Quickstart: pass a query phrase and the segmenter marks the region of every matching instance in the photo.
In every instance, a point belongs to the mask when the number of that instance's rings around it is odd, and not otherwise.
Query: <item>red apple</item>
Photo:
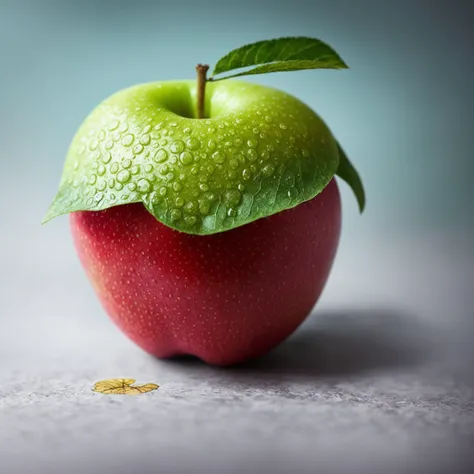
[[[237,363],[266,353],[292,333],[311,312],[327,280],[338,245],[341,223],[341,206],[338,188],[334,178],[318,196],[295,207],[231,230],[211,235],[193,235],[175,230],[161,223],[140,203],[118,206],[99,211],[81,211],[70,214],[74,241],[82,263],[105,310],[126,335],[146,351],[158,357],[169,357],[180,354],[192,354],[211,364],[226,365]]]

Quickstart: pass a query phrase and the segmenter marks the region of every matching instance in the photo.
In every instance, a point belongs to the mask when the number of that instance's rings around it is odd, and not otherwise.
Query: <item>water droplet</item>
[[[151,184],[147,179],[143,178],[142,178],[138,181],[137,186],[138,184],[138,191],[141,193],[145,193],[149,192],[151,188]]]
[[[112,194],[109,195],[109,198],[111,201],[115,201],[116,199],[116,195],[112,193]]]
[[[224,203],[230,206],[230,207],[234,207],[238,205],[240,203],[242,196],[240,192],[236,189],[230,189],[232,190],[227,190],[224,194],[223,199]]]
[[[127,157],[126,159],[122,161],[122,167],[126,169],[130,168],[131,165],[132,167],[132,160],[129,160]]]
[[[249,148],[247,151],[247,155],[249,159],[249,161],[253,162],[257,160],[258,154],[256,150],[252,148]]]
[[[119,121],[117,120],[112,120],[109,125],[108,128],[109,131],[113,131],[117,129],[119,125]]]
[[[187,127],[183,129],[183,131],[185,134],[189,134],[191,133],[191,129],[188,127]]]
[[[98,167],[97,173],[101,176],[105,174],[106,170],[105,166],[102,164],[101,163]]]
[[[170,125],[170,127],[174,127],[173,128],[177,127],[178,124],[175,122],[171,122]]]
[[[202,200],[199,201],[199,211],[202,215],[206,215],[209,213],[210,209],[210,202],[202,199]]]
[[[245,189],[245,185],[241,184],[240,183],[237,187],[240,192],[243,192]]]
[[[210,151],[211,149],[211,151],[215,149],[217,145],[215,141],[213,140],[209,140],[208,143],[208,147]]]
[[[270,164],[267,164],[263,167],[262,172],[265,177],[271,177],[274,173],[275,172],[275,168],[273,164],[272,163],[268,163]]]
[[[151,138],[149,134],[144,134],[140,139],[140,143],[145,146],[149,144],[151,140]]]
[[[229,179],[235,179],[237,176],[237,172],[234,170],[229,170],[228,175]]]
[[[119,182],[117,182],[115,186],[115,189],[119,190],[119,191],[123,189],[123,185]]]
[[[186,216],[184,219],[186,225],[190,227],[195,225],[197,222],[197,217],[193,216]]]
[[[199,167],[196,165],[191,168],[191,172],[193,175],[197,175],[199,171]]]
[[[151,130],[151,128],[152,128],[150,124],[148,124],[144,127],[143,132],[144,134],[148,134]]]
[[[246,169],[243,170],[242,175],[242,176],[244,180],[248,180],[251,179],[252,175],[251,170],[246,168]]]
[[[164,164],[159,167],[159,173],[163,175],[166,175],[169,171],[169,166],[166,164]]]
[[[164,197],[167,193],[167,188],[164,186],[160,188],[159,193],[160,195]]]
[[[86,204],[87,206],[91,206],[93,204],[94,200],[91,196],[87,201]]]
[[[168,182],[170,182],[174,180],[175,178],[175,176],[173,172],[169,172],[166,176],[167,177],[165,177]]]
[[[136,155],[137,155],[143,152],[144,148],[142,144],[136,144],[133,149],[133,153]]]
[[[247,145],[251,148],[256,148],[258,144],[258,141],[254,139],[250,139],[247,141]]]
[[[111,189],[112,188],[115,186],[115,180],[114,178],[110,178],[108,181],[108,185]]]
[[[131,146],[134,140],[134,135],[132,134],[126,134],[122,139],[121,141],[122,145],[127,146]]]
[[[73,166],[74,170],[77,170],[79,166],[79,161],[77,160],[76,159]]]
[[[102,162],[106,164],[109,163],[112,158],[112,154],[108,151],[108,152],[103,154],[102,157]]]
[[[130,196],[128,195],[130,194],[124,194],[121,196],[122,200],[128,200]]]
[[[160,141],[160,145],[163,146],[167,145],[168,144],[168,140],[167,139],[163,139]]]
[[[105,130],[100,130],[99,135],[99,140],[102,141],[105,139],[106,135],[106,134]]]
[[[158,163],[162,163],[163,162],[167,159],[168,155],[167,151],[162,148],[161,148],[157,150],[153,158],[154,161]]]
[[[97,161],[101,156],[101,154],[99,150],[95,150],[92,154],[91,156],[92,160]]]
[[[108,150],[112,149],[114,144],[113,140],[109,139],[105,142],[105,148]]]
[[[310,152],[306,149],[303,149],[302,151],[303,157],[307,157],[306,158],[310,156]]]
[[[175,200],[175,205],[178,207],[182,207],[184,204],[184,199],[181,197],[177,197]]]
[[[118,173],[117,178],[117,180],[122,183],[125,183],[130,179],[131,175],[129,171],[127,170],[122,170]]]
[[[231,141],[226,141],[224,145],[227,148],[231,148],[233,146],[233,142]]]
[[[181,217],[181,211],[178,209],[172,209],[170,213],[170,217],[173,222],[178,221]]]
[[[93,139],[90,143],[89,146],[89,150],[92,151],[96,150],[98,148],[99,142],[97,139]]]
[[[190,137],[187,141],[186,143],[187,147],[191,150],[195,150],[199,148],[201,144],[199,140],[198,139],[194,137]]]
[[[265,116],[265,120],[267,123],[271,123],[272,122],[272,118],[269,116]]]
[[[93,174],[89,177],[88,182],[90,185],[94,185],[96,183],[97,177],[95,174]]]
[[[200,190],[204,192],[208,191],[209,189],[209,185],[205,183],[201,183],[199,186]]]
[[[132,182],[127,185],[127,187],[128,189],[133,192],[134,191],[137,189],[137,185],[134,183]]]
[[[237,214],[237,210],[234,208],[229,208],[227,212],[227,215],[230,217],[235,217]]]
[[[271,152],[275,150],[274,146],[270,144],[267,145],[267,149],[270,153]]]
[[[180,154],[180,160],[183,165],[190,165],[193,161],[193,156],[190,152],[186,151],[185,151]]]
[[[174,153],[181,153],[185,149],[185,145],[183,141],[179,140],[175,140],[177,141],[172,142],[170,146],[171,151]]]
[[[182,185],[180,183],[176,182],[172,184],[174,185],[172,186],[174,191],[178,192],[182,189]]]
[[[149,164],[147,164],[144,166],[144,170],[146,173],[150,173],[152,172],[154,168],[153,169],[153,165]]]
[[[131,168],[131,172],[133,175],[137,175],[139,173],[140,169],[139,165],[133,165]]]
[[[154,126],[154,130],[158,131],[162,129],[164,125],[163,123],[159,123]]]
[[[235,121],[237,124],[243,123],[242,122],[243,120],[239,117],[237,117]]]
[[[127,131],[129,127],[127,123],[125,122],[124,122],[120,124],[119,129],[118,127],[119,132],[124,133]]]
[[[253,130],[252,130],[254,134],[258,135],[260,132],[261,131],[257,128],[253,128]]]
[[[286,130],[287,129],[287,125],[283,123],[280,123],[279,126],[282,130]]]
[[[224,163],[225,159],[225,157],[224,153],[220,151],[217,151],[212,154],[212,158],[218,163]]]

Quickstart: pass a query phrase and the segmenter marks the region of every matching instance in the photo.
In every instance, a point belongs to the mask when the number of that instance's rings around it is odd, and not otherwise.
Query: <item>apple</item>
[[[71,229],[78,255],[104,309],[123,332],[144,350],[160,358],[190,353],[213,365],[231,365],[264,354],[290,335],[311,312],[327,281],[338,245],[341,225],[341,204],[335,174],[350,183],[363,208],[363,189],[356,172],[324,121],[310,108],[291,95],[275,89],[238,80],[214,81],[206,79],[207,66],[197,65],[198,81],[171,81],[142,84],[121,91],[108,98],[88,116],[73,139],[64,168],[60,188],[45,220],[70,212]],[[269,61],[281,50],[290,55],[288,64],[271,63],[269,68],[343,67],[342,60],[316,40],[292,38],[258,45],[260,53],[252,46],[219,62],[215,72],[240,67],[257,57]]]

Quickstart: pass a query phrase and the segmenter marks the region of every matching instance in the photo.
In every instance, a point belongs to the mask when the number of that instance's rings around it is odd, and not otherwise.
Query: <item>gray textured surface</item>
[[[53,249],[60,257],[45,268],[41,255],[11,267],[11,273],[2,276],[3,312],[0,321],[0,443],[1,473],[41,474],[98,472],[103,473],[200,473],[275,472],[279,473],[468,472],[474,431],[474,378],[471,370],[473,333],[472,302],[473,264],[469,237],[423,235],[414,239],[381,238],[372,242],[343,241],[334,271],[318,310],[290,339],[267,357],[234,370],[214,369],[194,360],[158,361],[141,352],[116,330],[101,311],[76,261],[65,234],[63,247]],[[106,396],[90,392],[95,380],[123,376],[160,384],[159,391],[136,397]],[[41,232],[45,253],[54,254],[48,246],[48,232],[66,232],[63,225]],[[4,262],[12,264],[16,257],[4,255]]]

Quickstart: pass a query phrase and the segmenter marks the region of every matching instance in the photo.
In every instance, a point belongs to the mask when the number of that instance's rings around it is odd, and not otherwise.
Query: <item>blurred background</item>
[[[141,82],[194,77],[194,65],[199,62],[214,64],[224,53],[247,42],[281,36],[302,35],[321,38],[335,48],[352,69],[344,71],[310,71],[254,76],[249,80],[280,88],[302,99],[325,119],[363,177],[368,202],[365,214],[359,217],[355,200],[343,183],[344,225],[339,255],[321,304],[323,308],[396,306],[443,325],[444,331],[452,335],[455,346],[464,348],[459,360],[468,361],[472,330],[474,211],[472,133],[474,124],[472,46],[472,3],[459,0],[311,0],[168,1],[126,0],[0,0],[0,175],[2,179],[0,207],[1,222],[0,245],[0,375],[11,374],[4,397],[19,393],[30,401],[26,383],[65,376],[71,388],[74,370],[88,370],[86,378],[110,378],[114,357],[108,351],[119,347],[122,354],[133,349],[105,317],[80,269],[70,238],[66,217],[56,219],[44,227],[39,225],[56,191],[68,145],[81,122],[98,103],[115,91]],[[9,429],[18,421],[11,410],[0,425],[0,445],[22,452],[21,432]],[[34,393],[49,393],[40,383]],[[24,425],[34,415],[24,411]],[[126,358],[138,357],[138,350]]]

